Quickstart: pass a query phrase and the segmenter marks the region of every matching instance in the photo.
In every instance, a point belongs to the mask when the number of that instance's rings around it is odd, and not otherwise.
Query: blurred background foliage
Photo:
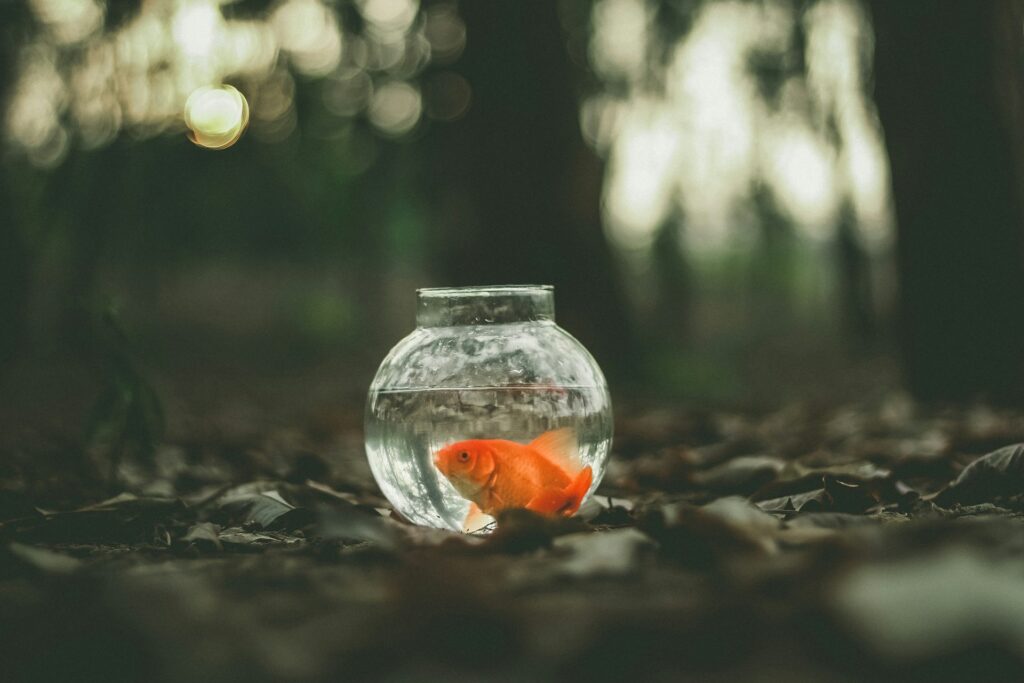
[[[556,285],[559,321],[592,349],[620,392],[685,399],[774,403],[793,397],[881,391],[897,383],[900,306],[893,174],[874,95],[876,35],[871,8],[855,0],[535,0],[511,3],[385,0],[29,0],[0,4],[2,91],[2,349],[6,367],[68,363],[97,354],[91,319],[115,300],[145,363],[164,376],[224,370],[317,375],[357,394],[391,344],[412,328],[415,287],[539,281]],[[189,99],[197,90],[235,87],[243,101]],[[902,46],[900,9],[888,16]],[[966,382],[964,393],[990,388]],[[947,10],[948,25],[964,21]]]

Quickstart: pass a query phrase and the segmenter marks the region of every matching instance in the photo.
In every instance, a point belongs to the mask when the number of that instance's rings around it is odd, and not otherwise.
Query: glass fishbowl
[[[572,515],[601,482],[612,439],[612,409],[605,379],[595,360],[579,342],[555,323],[552,286],[512,286],[419,289],[416,329],[393,348],[382,363],[370,387],[365,418],[366,449],[371,469],[383,493],[402,516],[417,524],[470,532],[493,530],[496,512],[517,506],[552,515]]]

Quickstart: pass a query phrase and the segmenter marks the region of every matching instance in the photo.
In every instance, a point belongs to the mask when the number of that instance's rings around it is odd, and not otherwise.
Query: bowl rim
[[[449,297],[512,294],[542,293],[554,291],[554,285],[512,284],[506,285],[469,286],[453,287],[429,287],[416,289],[416,293],[421,296],[444,296]]]

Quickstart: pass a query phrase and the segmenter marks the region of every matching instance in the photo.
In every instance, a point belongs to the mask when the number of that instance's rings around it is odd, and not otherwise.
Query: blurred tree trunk
[[[679,225],[683,220],[681,216],[675,216],[662,225],[655,243],[652,258],[655,281],[656,299],[650,326],[662,343],[677,347],[683,346],[690,341],[693,304],[693,287],[692,276],[683,248]]]
[[[14,191],[9,174],[11,165],[5,164],[0,167],[0,372],[16,351],[23,338],[27,321],[30,275],[29,256],[22,229],[15,211]],[[6,6],[0,9],[0,112],[5,112],[15,78],[17,43],[14,38],[14,27],[18,26],[17,21],[24,21],[24,8]]]
[[[13,198],[2,169],[0,169],[0,370],[10,361],[20,345],[24,334],[28,310],[29,278],[29,263],[27,250],[13,210]]]
[[[1021,123],[1021,2],[1017,0],[973,0],[966,2],[875,0],[872,4],[876,34],[876,96],[890,155],[897,220],[904,364],[910,385],[915,394],[928,399],[962,399],[979,393],[999,397],[1020,397],[1024,348],[1024,265],[1022,249],[1019,128]]]
[[[440,188],[443,217],[437,229],[447,231],[447,238],[436,242],[445,250],[436,257],[445,283],[455,285],[524,283],[554,284],[559,321],[589,347],[606,369],[624,369],[631,356],[629,325],[610,250],[604,238],[599,217],[602,165],[585,145],[578,128],[578,106],[566,44],[555,3],[548,0],[461,3],[460,10],[467,24],[467,50],[455,67],[472,85],[472,102],[465,119],[437,128],[431,144],[438,145],[430,155]]]
[[[841,325],[848,348],[854,351],[862,351],[870,346],[874,340],[876,329],[874,297],[871,275],[871,261],[858,236],[856,218],[852,206],[847,202],[841,207],[835,250],[836,261],[839,271],[838,285],[841,308]]]

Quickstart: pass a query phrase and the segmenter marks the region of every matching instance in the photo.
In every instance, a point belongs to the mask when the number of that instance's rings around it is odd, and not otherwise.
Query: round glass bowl
[[[418,289],[417,327],[388,353],[370,386],[365,419],[366,449],[371,469],[383,493],[402,516],[417,524],[466,531],[493,529],[490,516],[468,518],[472,501],[489,500],[483,511],[493,513],[501,507],[526,507],[553,514],[571,514],[596,488],[604,474],[612,436],[612,410],[605,378],[589,352],[554,321],[553,287],[547,286],[518,286]],[[477,448],[461,448],[467,440],[491,454],[498,466],[476,466],[475,481],[454,486],[451,469],[476,455]],[[538,481],[553,488],[540,498],[556,496],[543,507],[522,504]],[[557,492],[568,480],[539,459],[554,462],[575,486],[575,494],[563,500]],[[502,499],[487,496],[487,491],[501,492]]]

